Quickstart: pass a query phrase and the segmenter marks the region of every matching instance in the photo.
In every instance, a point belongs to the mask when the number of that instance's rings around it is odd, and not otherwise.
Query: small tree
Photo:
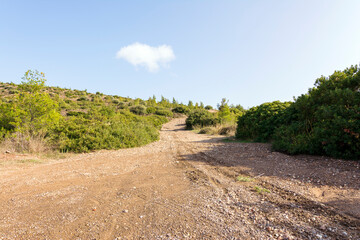
[[[27,132],[31,135],[35,135],[43,131],[46,131],[47,127],[59,121],[61,116],[58,110],[59,108],[58,104],[45,92],[43,90],[46,81],[44,73],[41,72],[28,70],[24,75],[23,80],[19,87],[21,91],[9,105],[7,109],[11,111],[11,119],[9,124],[13,126],[15,131],[22,132]]]
[[[194,106],[192,101],[190,100],[189,99],[188,106],[191,110]]]
[[[221,102],[218,106],[219,111],[218,114],[219,119],[221,123],[227,122],[231,120],[231,114],[230,109],[228,105],[228,100],[225,99],[227,98],[223,98]]]
[[[210,105],[206,105],[205,108],[207,110],[212,110],[214,108]]]

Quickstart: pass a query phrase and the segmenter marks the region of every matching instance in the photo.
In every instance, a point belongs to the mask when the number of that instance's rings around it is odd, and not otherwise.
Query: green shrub
[[[89,100],[85,97],[81,97],[76,100],[78,101],[87,101]]]
[[[150,106],[146,108],[147,115],[148,114],[154,114],[155,113],[157,109],[154,107]]]
[[[45,81],[43,73],[28,71],[25,75],[25,80],[29,80],[19,85],[11,84],[3,84],[5,89],[0,89],[0,140],[3,144],[16,141],[22,144],[30,141],[26,139],[41,139],[47,148],[49,144],[59,151],[85,152],[100,149],[114,149],[140,146],[157,140],[159,136],[159,130],[169,117],[173,117],[172,107],[178,106],[178,102],[171,103],[163,97],[159,104],[154,97],[149,103],[138,98],[134,100],[127,97],[111,96],[100,93],[92,94],[83,91],[44,86]],[[8,95],[9,91],[14,91],[12,95]],[[144,104],[149,104],[147,109]],[[129,110],[129,104],[133,105]]]
[[[86,114],[87,113],[76,111],[70,111],[66,113],[66,116],[85,116]]]
[[[178,106],[172,109],[173,112],[175,113],[186,114],[186,115],[190,113],[190,111],[189,107],[181,105],[179,106]]]
[[[207,126],[211,126],[215,125],[219,122],[215,114],[211,113],[206,110],[202,109],[197,109],[191,112],[186,120],[186,125],[187,129],[192,129],[196,126],[204,127]]]
[[[100,121],[78,117],[71,117],[67,120],[62,121],[59,125],[55,126],[51,135],[51,139],[54,145],[57,145],[58,149],[63,152],[87,152],[92,150],[107,149],[114,149],[134,147],[145,145],[158,139],[159,135],[157,128],[148,121],[141,121],[141,119],[134,118],[130,120],[125,115],[120,114],[107,121]]]
[[[46,80],[44,74],[37,71],[30,71],[30,70],[25,73],[22,83],[17,87],[21,92],[12,98],[11,101],[5,102],[0,104],[0,129],[5,129],[10,132],[24,132],[28,133],[30,137],[41,134],[46,131],[48,127],[56,123],[60,120],[61,116],[59,112],[59,107],[58,103],[51,99],[48,93],[42,91]]]
[[[166,117],[157,115],[148,115],[150,116],[146,116],[146,120],[152,125],[158,129],[160,129],[164,123],[168,122],[168,119]]]
[[[128,109],[128,104],[125,102],[119,102],[119,104],[117,105],[119,109]]]
[[[167,109],[163,109],[159,108],[161,109],[157,109],[155,113],[157,115],[168,117],[173,117],[173,115],[172,111],[171,111]]]
[[[343,71],[337,71],[327,78],[323,77],[316,80],[314,88],[310,89],[308,93],[297,98],[290,108],[286,111],[287,119],[284,124],[275,131],[273,147],[275,150],[282,151],[293,154],[304,153],[316,154],[349,159],[360,159],[360,72],[358,66],[353,66]]]
[[[135,114],[140,115],[144,115],[148,112],[146,112],[146,107],[142,105],[135,105],[137,106],[133,106],[129,108],[130,111]]]
[[[275,129],[281,125],[284,121],[285,115],[285,110],[290,106],[290,102],[286,102],[274,101],[275,102],[265,103],[259,106],[248,109],[245,114],[238,117],[237,127],[236,132],[236,138],[245,139],[249,139],[260,142],[265,142],[271,139]]]

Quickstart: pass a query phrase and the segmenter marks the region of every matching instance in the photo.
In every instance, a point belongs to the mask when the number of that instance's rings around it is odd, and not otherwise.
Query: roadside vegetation
[[[246,113],[239,117],[237,122],[236,137],[239,139],[252,140],[260,142],[271,142],[273,149],[279,151],[291,154],[305,154],[324,155],[339,158],[360,160],[360,70],[358,66],[352,66],[342,71],[336,71],[331,76],[327,77],[323,76],[317,79],[313,88],[309,89],[308,93],[301,95],[292,102],[287,102],[283,103],[278,101],[262,104],[256,107],[250,108]]]
[[[240,116],[245,112],[244,108],[240,105],[229,105],[227,100],[224,97],[221,102],[218,106],[218,110],[213,110],[210,106],[206,106],[205,109],[196,109],[190,112],[186,121],[186,125],[187,129],[195,130],[197,132],[201,134],[221,135],[232,136],[235,134],[236,126],[236,119]]]
[[[163,97],[158,101],[155,96],[145,100],[87,92],[56,87],[47,87],[44,73],[36,71],[26,71],[21,84],[7,83],[0,83],[0,149],[18,152],[44,152],[48,151],[69,152],[85,152],[102,149],[115,149],[141,146],[159,139],[159,128],[171,118],[187,115],[186,128],[201,134],[216,134],[236,137],[234,141],[257,142],[271,142],[274,150],[292,154],[306,154],[323,155],[347,159],[360,159],[360,68],[356,65],[341,71],[336,71],[329,77],[322,76],[315,81],[315,86],[292,102],[268,102],[246,110],[240,105],[230,105],[224,97],[215,111],[212,106],[190,101],[185,105],[174,100],[170,101]]]
[[[178,103],[174,98],[172,102],[163,97],[158,102],[154,96],[146,100],[107,95],[97,92],[96,94],[85,91],[67,89],[56,87],[47,87],[44,73],[29,70],[25,73],[22,83],[18,85],[13,83],[0,83],[0,148],[7,151],[16,152],[31,152],[35,153],[51,151],[68,152],[85,152],[102,149],[115,149],[141,146],[159,139],[159,128],[172,117],[184,116],[181,114],[187,114],[191,109],[200,108],[200,104],[197,103],[191,107]]]
[[[224,98],[218,106],[218,111],[210,110],[212,108],[196,109],[189,112],[186,122],[186,127],[199,133],[235,136],[238,141],[251,142],[271,142],[274,150],[291,154],[303,154],[324,155],[339,158],[360,160],[360,68],[354,65],[342,71],[336,71],[329,77],[322,76],[315,81],[315,86],[306,93],[296,98],[291,102],[283,102],[277,101],[264,103],[246,110],[240,106],[228,105],[228,101]]]

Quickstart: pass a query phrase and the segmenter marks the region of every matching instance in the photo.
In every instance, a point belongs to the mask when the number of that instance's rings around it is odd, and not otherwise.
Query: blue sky
[[[26,69],[36,69],[45,73],[50,86],[57,86],[123,96],[146,98],[155,94],[158,98],[162,95],[170,99],[174,97],[185,104],[190,100],[216,106],[224,96],[232,103],[249,107],[276,100],[286,101],[307,91],[319,76],[332,74],[334,70],[340,70],[360,62],[360,1],[333,0],[300,0],[284,1],[257,0],[179,1],[142,1],[138,0],[126,1],[83,1],[79,0],[65,1],[32,1],[0,0],[0,81],[19,83]],[[136,43],[142,44],[143,48],[136,48],[119,54],[120,49]]]

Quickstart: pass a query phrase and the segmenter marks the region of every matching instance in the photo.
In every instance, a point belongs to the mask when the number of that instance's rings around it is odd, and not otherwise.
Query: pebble
[[[324,237],[320,234],[316,234],[316,236],[318,239],[322,239]]]
[[[126,209],[121,212],[125,213],[128,213],[128,210]]]

